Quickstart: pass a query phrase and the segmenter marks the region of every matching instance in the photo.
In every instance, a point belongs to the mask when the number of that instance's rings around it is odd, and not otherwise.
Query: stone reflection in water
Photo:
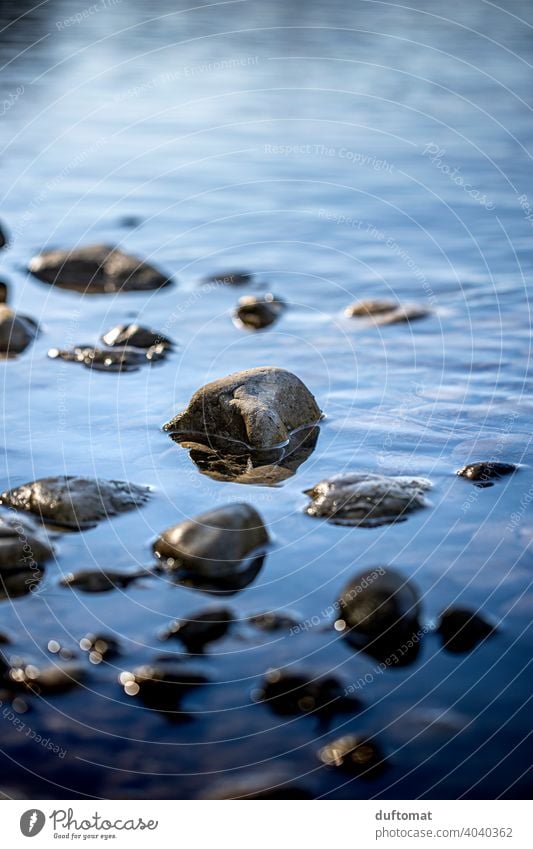
[[[214,595],[234,595],[249,586],[255,579],[261,570],[266,558],[266,554],[261,554],[242,564],[238,572],[218,577],[207,577],[184,569],[172,574],[172,582],[188,588]]]
[[[236,483],[272,486],[281,483],[294,475],[298,469],[311,455],[315,449],[320,429],[317,425],[307,428],[303,428],[292,433],[286,445],[266,450],[255,450],[243,443],[217,438],[210,439],[210,445],[192,441],[189,437],[178,433],[170,434],[173,440],[189,451],[189,456],[201,473],[220,481],[229,481]]]

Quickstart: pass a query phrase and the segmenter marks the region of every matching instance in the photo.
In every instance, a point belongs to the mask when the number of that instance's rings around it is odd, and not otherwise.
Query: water
[[[103,2],[77,22],[78,4],[51,0],[38,6],[4,1],[1,8],[2,98],[1,217],[12,232],[12,245],[1,256],[1,276],[11,283],[13,305],[42,322],[43,333],[22,357],[1,365],[4,401],[2,489],[45,475],[86,474],[152,485],[150,505],[81,534],[62,534],[38,595],[1,602],[1,628],[12,637],[11,653],[44,664],[50,638],[73,650],[87,632],[106,631],[121,640],[122,657],[91,668],[85,688],[45,700],[32,699],[23,733],[2,715],[0,739],[5,761],[0,788],[9,795],[183,798],[203,796],[224,776],[236,782],[272,769],[324,798],[521,797],[527,793],[531,636],[531,439],[529,282],[532,254],[531,104],[532,11],[526,2],[417,4],[418,10],[381,2],[282,3],[230,2],[188,9],[186,3]],[[255,582],[226,601],[241,618],[268,609],[291,610],[303,619],[318,617],[322,625],[294,635],[259,635],[242,625],[193,663],[214,682],[184,699],[189,721],[171,723],[123,695],[116,676],[162,652],[156,633],[168,622],[213,603],[208,595],[152,578],[102,596],[76,593],[57,585],[62,575],[79,568],[149,566],[153,537],[172,523],[233,499],[252,502],[266,519],[275,541]],[[467,655],[446,654],[435,635],[425,634],[417,663],[376,676],[360,693],[365,709],[323,725],[312,718],[282,719],[250,698],[267,667],[286,664],[339,675],[348,687],[376,666],[322,624],[323,612],[358,569],[388,563],[412,578],[423,596],[423,625],[429,627],[447,603],[469,604],[500,625],[499,634]],[[282,487],[263,488],[218,482],[204,476],[160,428],[204,382],[242,368],[267,364],[290,368],[312,389],[326,415],[314,453]],[[400,524],[374,529],[350,529],[316,522],[303,514],[303,490],[329,475],[349,469],[426,475],[433,481],[432,506]],[[155,293],[87,297],[51,288],[27,276],[23,266],[39,250],[102,241],[119,244],[176,277],[177,285]],[[115,323],[134,319],[173,336],[180,347],[164,364],[132,374],[102,374],[46,358],[47,349],[93,342]],[[390,759],[390,769],[372,782],[342,777],[321,767],[315,754],[323,741],[347,732],[376,734]],[[423,322],[374,329],[343,317],[343,309],[355,298],[372,296],[422,303],[434,313]],[[270,290],[291,304],[279,323],[262,334],[236,328],[230,317],[238,295]],[[489,458],[521,463],[520,471],[489,489],[477,489],[453,474],[464,462]],[[199,287],[203,275],[234,267],[253,270],[256,283],[243,289]],[[34,740],[36,733],[67,751],[61,759]]]

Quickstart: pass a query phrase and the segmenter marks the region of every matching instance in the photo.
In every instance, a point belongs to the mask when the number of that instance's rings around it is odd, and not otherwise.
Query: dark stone
[[[5,571],[0,569],[0,600],[13,599],[32,593],[37,592],[40,583],[44,574],[42,567],[17,567]]]
[[[301,673],[280,669],[273,669],[267,673],[260,688],[254,695],[255,700],[267,702],[272,710],[279,715],[291,715],[316,713],[330,715],[336,713],[357,710],[360,706],[359,701],[346,695],[345,688],[337,678],[331,675],[324,677],[312,677]]]
[[[127,696],[137,697],[149,708],[164,712],[178,709],[182,699],[192,688],[209,683],[204,674],[196,672],[173,658],[158,658],[153,663],[138,667],[130,672],[122,672],[118,679]]]
[[[224,285],[237,286],[249,284],[253,283],[253,276],[250,272],[234,270],[236,271],[231,271],[221,272],[208,276],[203,279],[203,284],[220,284]]]
[[[35,338],[38,333],[38,325],[30,318],[26,316],[17,314],[5,304],[0,304],[0,352],[8,357],[16,355],[23,352]]]
[[[345,586],[338,601],[339,615],[335,627],[354,647],[362,650],[391,667],[408,665],[418,656],[421,636],[419,621],[420,606],[418,593],[414,586],[399,573],[389,567],[376,567],[375,569],[361,572]]]
[[[79,363],[90,369],[107,372],[130,372],[137,371],[141,366],[164,359],[166,352],[164,346],[155,345],[144,351],[125,346],[121,348],[109,349],[100,349],[93,346],[78,346],[72,349],[64,350],[53,348],[48,351],[48,356],[52,359],[60,359],[67,362]]]
[[[518,468],[513,464],[491,461],[487,462],[479,462],[467,465],[457,471],[457,475],[464,477],[474,482],[477,487],[482,488],[493,486],[493,481],[501,478],[512,473]]]
[[[192,613],[188,619],[174,621],[161,635],[161,639],[166,640],[173,638],[179,639],[190,653],[201,654],[207,645],[224,637],[228,632],[234,619],[234,615],[230,609],[220,607]]]
[[[32,664],[14,666],[10,668],[7,676],[9,685],[15,689],[26,690],[39,695],[48,696],[60,694],[68,691],[79,685],[83,680],[85,676],[83,668],[77,664],[70,664],[62,666],[52,665],[41,668]]]
[[[102,520],[140,507],[148,500],[149,488],[122,481],[117,481],[71,476],[61,476],[40,479],[2,493],[0,497],[0,502],[18,510],[30,512],[38,516],[42,521],[70,529],[82,530],[93,526]]]
[[[463,653],[471,650],[494,633],[496,629],[475,612],[463,607],[452,607],[443,612],[440,617],[437,630],[442,638],[444,648],[453,653]]]
[[[429,310],[419,305],[413,304],[408,304],[402,305],[394,301],[383,299],[371,299],[356,302],[346,308],[345,313],[346,317],[352,317],[368,319],[375,325],[381,326],[399,323],[408,323],[426,317],[431,314]]]
[[[249,624],[261,631],[270,632],[281,631],[285,631],[289,630],[298,624],[298,620],[289,614],[273,611],[253,615],[248,618]]]
[[[132,583],[147,575],[151,574],[148,570],[144,570],[130,574],[109,570],[81,570],[75,573],[69,573],[59,582],[63,586],[67,586],[88,593],[95,593],[106,592],[115,589],[125,589]]]
[[[154,544],[153,549],[165,569],[171,571],[183,569],[208,579],[218,579],[232,576],[238,573],[252,554],[268,543],[269,538],[262,519],[254,508],[245,503],[232,503],[184,521],[164,531]]]
[[[127,325],[117,325],[101,337],[101,341],[108,347],[120,347],[127,346],[142,349],[148,349],[156,347],[163,349],[171,349],[174,343],[167,337],[155,331],[136,324],[131,324]]]
[[[351,734],[332,741],[321,748],[318,755],[320,760],[327,766],[336,768],[348,774],[363,778],[376,778],[387,768],[387,763],[379,745],[375,740]]]
[[[402,476],[389,476],[359,472],[355,472],[336,476],[328,480],[324,480],[305,492],[311,499],[305,510],[308,515],[319,518],[325,518],[334,524],[351,525],[363,527],[373,527],[405,520],[408,514],[429,505],[423,494],[432,486],[428,479]]]
[[[5,247],[8,243],[9,241],[4,227],[0,225],[0,249]]]
[[[271,326],[281,315],[286,305],[279,299],[270,293],[263,296],[246,296],[240,299],[236,308],[234,315],[236,322],[240,325],[252,330],[259,330]]]
[[[217,577],[208,577],[185,570],[171,574],[173,583],[219,597],[224,597],[238,593],[253,582],[261,570],[265,560],[265,554],[250,559],[240,566],[239,570],[233,574],[221,575]]]
[[[0,281],[0,304],[6,304],[9,299],[9,287],[7,283],[3,281]]]
[[[48,251],[33,258],[29,264],[29,271],[41,281],[62,288],[89,294],[102,294],[159,289],[170,284],[171,280],[147,263],[134,256],[126,254],[119,249],[104,245],[94,245],[68,251],[58,250]]]
[[[43,564],[53,556],[54,551],[41,527],[37,527],[29,517],[5,512],[0,514],[0,573],[30,569],[36,564]]]
[[[89,658],[93,664],[98,664],[105,660],[110,660],[120,655],[120,644],[113,636],[102,634],[97,635],[93,634],[88,634],[79,641],[80,648],[89,654]]]

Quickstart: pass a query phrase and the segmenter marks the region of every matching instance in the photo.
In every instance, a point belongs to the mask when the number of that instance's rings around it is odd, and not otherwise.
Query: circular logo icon
[[[45,824],[46,818],[44,813],[37,809],[31,809],[22,814],[20,821],[20,828],[23,835],[27,837],[33,837],[40,833]]]

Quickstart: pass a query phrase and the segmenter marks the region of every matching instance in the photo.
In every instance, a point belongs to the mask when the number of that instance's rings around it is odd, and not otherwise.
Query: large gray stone
[[[192,519],[188,519],[164,531],[153,545],[155,554],[162,560],[164,567],[170,571],[184,569],[208,578],[222,578],[233,575],[247,560],[249,556],[268,543],[269,538],[261,516],[253,507],[244,503],[234,503],[204,513]]]
[[[99,294],[160,289],[172,281],[149,264],[132,255],[128,255],[119,249],[106,245],[99,244],[70,250],[54,250],[45,252],[31,259],[28,267],[30,272],[40,280],[58,287],[90,294]]]
[[[403,476],[384,476],[376,474],[357,472],[338,476],[322,481],[304,493],[312,499],[305,509],[308,515],[327,519],[335,524],[373,527],[398,521],[403,521],[409,513],[429,505],[423,494],[432,487],[428,479]]]
[[[0,494],[0,502],[16,509],[33,513],[44,521],[60,526],[77,529],[87,528],[104,519],[142,506],[148,498],[149,487],[135,485],[128,482],[69,476],[61,476],[39,479]]]
[[[213,440],[239,441],[255,449],[267,449],[287,442],[292,431],[303,426],[316,424],[322,415],[314,397],[300,379],[284,369],[266,366],[235,373],[207,384],[193,395],[185,411],[164,425],[164,430],[193,436],[200,442],[200,434],[209,445]]]

